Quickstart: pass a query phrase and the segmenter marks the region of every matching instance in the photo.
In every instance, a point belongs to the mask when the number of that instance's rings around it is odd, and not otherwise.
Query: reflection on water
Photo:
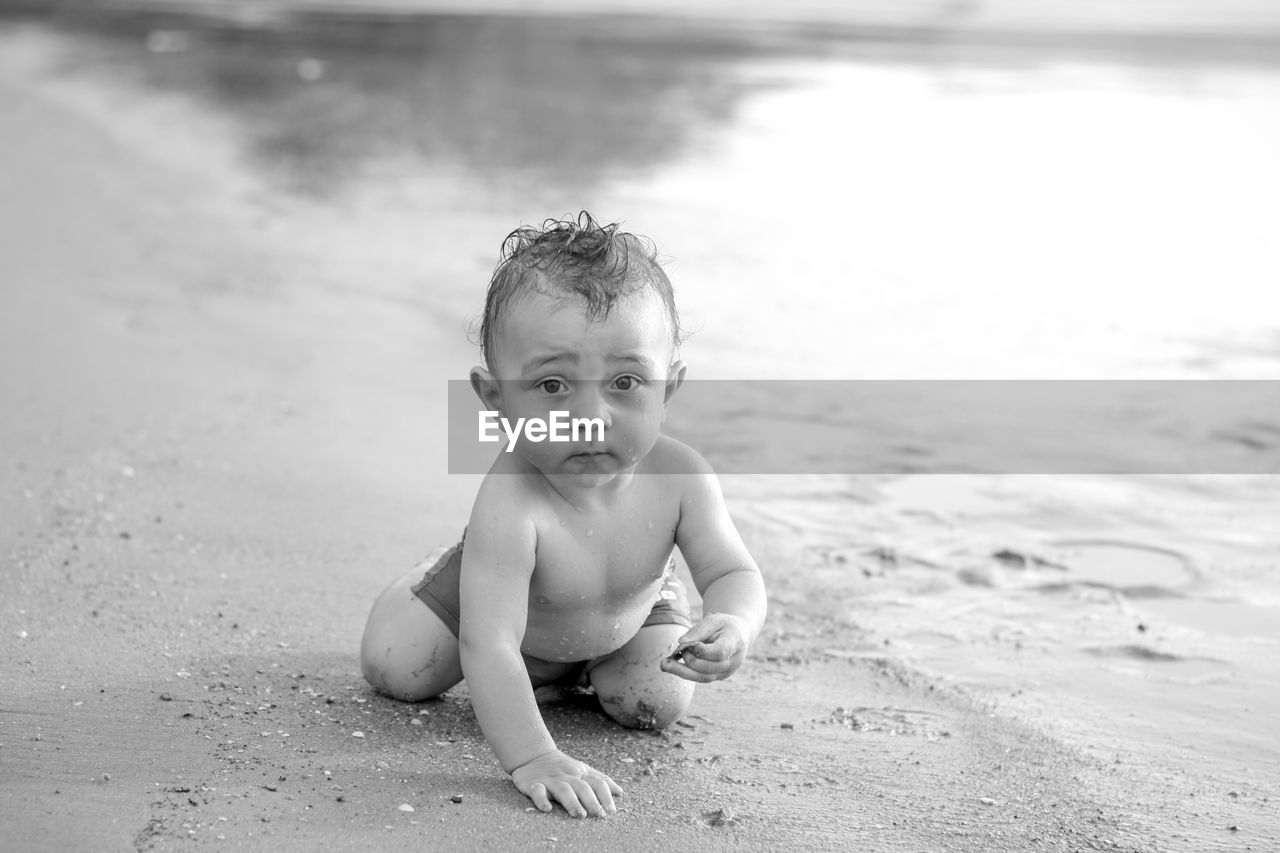
[[[311,212],[318,219],[363,218],[370,226],[337,250],[349,254],[381,237],[391,244],[463,206],[483,211],[494,236],[466,247],[491,264],[500,234],[520,223],[589,206],[604,219],[623,219],[654,238],[672,267],[679,301],[695,333],[686,345],[693,378],[1266,378],[1280,376],[1280,256],[1270,235],[1280,231],[1280,54],[1222,39],[957,39],[937,33],[875,41],[862,31],[680,25],[671,21],[447,15],[396,18],[320,15],[195,20],[167,15],[122,16],[83,10],[58,20],[84,34],[66,67],[174,94],[226,119],[257,179],[290,202],[299,194],[332,206]],[[929,448],[905,448],[906,470],[928,470],[911,455]],[[344,221],[334,235],[354,235]]]
[[[1247,65],[1277,60],[1270,40],[1125,35],[979,32],[960,37],[944,28],[898,30],[810,25],[730,27],[661,18],[555,17],[450,14],[392,15],[233,9],[224,14],[132,13],[69,3],[51,18],[60,27],[93,39],[80,44],[74,63],[82,69],[115,73],[155,87],[194,96],[234,118],[263,177],[291,190],[328,196],[357,180],[393,180],[399,170],[457,168],[484,186],[544,180],[575,193],[609,178],[632,178],[715,145],[712,137],[739,119],[739,106],[754,92],[812,86],[793,66],[820,56],[828,66],[902,67],[920,73],[941,91],[958,97],[1081,63],[1098,66],[1113,83],[1117,61],[1147,89],[1183,93],[1202,84],[1196,70],[1202,63]],[[837,92],[825,109],[833,116],[860,105]]]
[[[743,95],[763,84],[734,75],[734,62],[758,51],[751,43],[688,35],[659,38],[594,22],[494,16],[437,15],[402,18],[304,16],[246,27],[229,21],[198,21],[161,15],[100,18],[84,12],[74,20],[102,37],[77,55],[76,63],[110,70],[152,86],[194,96],[234,118],[244,132],[249,155],[267,179],[286,189],[324,196],[341,191],[354,181],[394,181],[405,170],[457,169],[479,187],[521,188],[537,181],[578,192],[621,171],[631,176],[678,157],[708,128],[726,124]]]

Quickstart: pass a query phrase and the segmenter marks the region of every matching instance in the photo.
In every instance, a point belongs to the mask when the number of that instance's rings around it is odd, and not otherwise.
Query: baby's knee
[[[361,672],[366,681],[377,691],[403,701],[419,701],[426,698],[421,679],[414,677],[413,667],[414,661],[405,653],[417,650],[408,649],[384,628],[371,623],[367,626],[361,643],[360,658]]]
[[[596,685],[597,697],[604,712],[621,725],[627,728],[647,730],[660,730],[672,724],[684,716],[692,702],[694,684],[669,675],[663,677],[671,682],[645,685],[624,685],[611,689]]]
[[[442,693],[461,679],[460,665],[448,659],[448,650],[439,647],[425,648],[417,644],[403,642],[391,637],[379,638],[377,634],[366,631],[365,640],[362,644],[360,659],[362,673],[367,682],[378,692],[402,701],[415,702],[431,698]]]
[[[362,675],[379,692],[404,701],[420,701],[442,693],[462,678],[456,638],[434,613],[419,601],[393,585],[375,604],[366,624],[361,643],[360,660]]]

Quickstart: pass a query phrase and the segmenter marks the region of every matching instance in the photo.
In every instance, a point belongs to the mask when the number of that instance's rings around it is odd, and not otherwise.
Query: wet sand
[[[0,80],[0,156],[4,156],[0,309],[0,391],[15,414],[0,421],[6,487],[0,491],[5,568],[0,583],[5,668],[0,681],[0,796],[4,836],[12,849],[172,849],[192,841],[241,849],[358,849],[425,844],[432,849],[625,849],[1128,850],[1203,849],[1207,837],[1229,849],[1266,849],[1272,810],[1260,784],[1196,801],[1184,771],[1135,769],[1032,723],[1037,716],[906,666],[840,608],[861,581],[818,567],[759,510],[740,514],[745,534],[765,570],[773,602],[768,629],[739,677],[699,691],[689,723],[661,734],[627,733],[609,724],[586,702],[548,705],[547,722],[562,746],[610,773],[627,789],[621,814],[604,822],[529,813],[483,742],[462,691],[413,707],[374,696],[359,676],[355,653],[368,602],[399,568],[457,533],[476,481],[441,472],[443,381],[473,357],[453,313],[409,286],[350,288],[352,276],[427,276],[413,266],[359,255],[336,267],[324,241],[334,236],[244,185],[226,184],[222,148],[172,150],[167,143],[198,141],[203,120],[158,95],[141,123],[114,124],[110,104],[123,90],[47,73],[45,40],[5,37]],[[454,281],[485,276],[491,257],[451,252],[451,235],[502,233],[491,212],[460,206],[431,227],[430,274]]]

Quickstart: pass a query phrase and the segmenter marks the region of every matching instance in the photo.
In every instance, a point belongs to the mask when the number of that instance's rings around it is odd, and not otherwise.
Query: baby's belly
[[[551,611],[539,608],[531,601],[522,649],[525,654],[546,660],[568,662],[588,660],[614,651],[623,645],[637,633],[648,616],[657,594],[656,585],[651,596],[638,596],[623,606]]]

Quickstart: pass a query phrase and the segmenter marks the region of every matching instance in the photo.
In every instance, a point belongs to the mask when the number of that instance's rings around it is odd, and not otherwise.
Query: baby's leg
[[[444,621],[410,590],[424,577],[421,565],[396,580],[377,598],[367,621],[361,645],[361,666],[364,677],[376,690],[405,701],[418,701],[438,695],[461,680],[462,676],[458,639]]]
[[[640,729],[662,729],[682,717],[687,710],[692,699],[695,684],[660,670],[660,660],[674,649],[678,639],[688,630],[685,626],[674,624],[656,624],[642,627],[634,637],[618,650],[591,663],[588,670],[589,679],[605,712],[623,726]]]

